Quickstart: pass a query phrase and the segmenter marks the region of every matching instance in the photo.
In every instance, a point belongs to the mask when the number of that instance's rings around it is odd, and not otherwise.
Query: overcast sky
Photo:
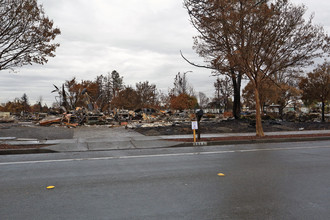
[[[193,86],[196,92],[203,92],[212,98],[214,94],[213,82],[217,79],[212,76],[210,71],[194,67],[186,63],[181,57],[179,51],[182,50],[187,57],[196,62],[202,63],[203,59],[199,58],[192,49],[193,42],[192,37],[197,34],[189,22],[187,13],[183,7],[181,0],[97,0],[93,1],[87,0],[39,0],[48,15],[61,30],[62,34],[56,38],[55,42],[59,42],[61,46],[56,50],[56,57],[50,58],[48,64],[27,66],[18,69],[14,72],[6,71],[0,71],[0,103],[11,101],[16,97],[21,97],[25,92],[28,96],[31,104],[35,104],[41,95],[44,103],[51,105],[55,100],[55,94],[51,94],[54,84],[59,86],[66,81],[75,77],[79,80],[94,80],[96,76],[117,70],[124,79],[124,84],[135,87],[135,83],[146,80],[157,85],[157,88],[167,93],[168,89],[172,87],[175,75],[179,72],[193,71],[187,74],[189,83]],[[320,0],[292,0],[292,2],[305,4],[308,8],[307,15],[315,13],[314,23],[322,25],[328,34],[330,33],[330,1]]]

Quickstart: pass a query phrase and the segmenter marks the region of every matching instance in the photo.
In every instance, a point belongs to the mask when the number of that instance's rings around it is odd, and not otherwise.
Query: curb
[[[262,139],[236,140],[232,140],[212,141],[204,141],[193,143],[195,142],[187,142],[176,145],[173,147],[184,147],[199,146],[203,146],[224,145],[232,145],[247,144],[268,143],[292,142],[313,141],[321,141],[330,140],[330,136],[325,136],[321,137],[309,137],[289,138],[276,138]]]
[[[23,154],[36,154],[51,153],[55,153],[57,152],[49,149],[43,149],[37,148],[39,149],[12,149],[4,150],[0,150],[0,155],[6,155]]]

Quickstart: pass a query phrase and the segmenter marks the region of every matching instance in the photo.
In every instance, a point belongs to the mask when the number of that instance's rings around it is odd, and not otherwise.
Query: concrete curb
[[[46,147],[44,148],[51,150],[55,152],[77,152],[98,151],[102,151],[121,150],[144,149],[166,148],[170,147],[174,147],[184,142],[178,142],[165,140],[161,139],[147,140],[135,140],[131,139],[133,140],[118,141],[96,142],[89,141],[72,143],[58,144]]]
[[[51,153],[55,153],[57,152],[49,149],[44,149],[38,148],[36,149],[12,149],[0,150],[0,155],[6,155],[23,154],[38,154]]]
[[[196,142],[196,145],[192,142],[186,142],[176,145],[176,147],[184,147],[199,146],[203,146],[222,145],[229,145],[248,144],[267,143],[271,143],[290,142],[294,142],[313,141],[317,141],[330,140],[330,136],[324,136],[320,137],[309,137],[289,138],[278,138],[260,139],[256,139],[250,140],[252,139],[246,140],[233,140],[213,141],[208,141]]]

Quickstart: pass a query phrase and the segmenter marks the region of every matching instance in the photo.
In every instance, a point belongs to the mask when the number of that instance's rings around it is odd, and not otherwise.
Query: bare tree
[[[188,73],[192,71],[188,71],[181,74],[179,71],[178,73],[175,77],[174,82],[174,86],[172,90],[169,92],[173,95],[177,96],[181,94],[184,94],[193,95],[193,88],[189,85],[188,80],[186,76],[187,72]]]
[[[229,77],[224,77],[226,78],[220,79],[219,76],[214,84],[215,90],[215,98],[214,100],[217,105],[218,106],[222,106],[226,112],[229,108],[229,99],[233,94],[233,88],[232,83]]]
[[[21,104],[22,102],[24,112],[28,112],[30,107],[29,104],[28,96],[27,96],[25,92],[21,98]]]
[[[48,61],[45,57],[55,57],[54,53],[59,44],[51,43],[60,32],[59,28],[53,28],[53,22],[45,14],[42,6],[37,4],[37,0],[0,0],[0,70],[12,69],[25,65],[34,63],[43,64]]]
[[[169,109],[170,103],[170,96],[162,91],[160,90],[158,90],[157,95],[158,93],[157,97],[158,96],[159,107],[167,109],[168,107]]]
[[[146,107],[154,107],[156,104],[156,98],[157,100],[156,93],[156,85],[154,84],[149,84],[148,80],[144,82],[142,82],[136,83],[136,91],[138,95],[140,98],[140,106],[145,108]]]
[[[209,102],[209,98],[204,94],[206,93],[200,92],[199,93],[199,104],[200,108],[206,108],[206,107]]]
[[[123,85],[123,77],[121,77],[119,73],[115,70],[111,72],[111,77],[110,82],[112,90],[112,94],[113,98],[116,97],[116,96],[120,90],[122,90],[124,86]]]
[[[233,33],[229,30],[233,29],[244,34],[243,30],[244,16],[236,16],[244,10],[243,3],[238,3],[242,1],[231,1],[205,0],[198,1],[192,0],[184,0],[184,6],[187,10],[193,27],[198,31],[199,35],[194,37],[194,48],[199,55],[204,58],[207,65],[198,65],[191,62],[181,54],[184,59],[191,64],[198,67],[203,67],[214,70],[213,74],[217,76],[223,74],[225,74],[229,76],[232,82],[234,101],[233,110],[233,114],[236,119],[240,118],[241,105],[240,101],[241,93],[241,82],[244,73],[242,71],[235,63],[230,60],[240,44],[245,44],[243,39],[233,42]],[[230,4],[235,5],[235,10],[230,10]],[[255,1],[257,6],[260,3]]]

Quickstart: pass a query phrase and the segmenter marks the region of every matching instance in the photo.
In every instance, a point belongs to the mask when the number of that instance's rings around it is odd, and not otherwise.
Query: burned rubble
[[[37,126],[50,126],[74,128],[80,126],[103,125],[111,127],[118,126],[124,126],[128,129],[133,129],[146,135],[186,134],[191,134],[191,121],[198,121],[199,132],[208,133],[250,132],[255,132],[255,113],[246,111],[242,112],[241,120],[234,120],[232,112],[220,112],[219,109],[189,110],[176,111],[170,110],[164,110],[149,108],[140,108],[133,110],[114,108],[108,110],[104,112],[101,112],[95,101],[94,103],[85,88],[80,93],[82,96],[82,103],[81,107],[70,107],[62,101],[58,101],[58,109],[51,108],[47,113],[37,113],[23,112],[17,115],[12,115],[8,112],[0,112],[0,123],[28,122]],[[307,129],[330,129],[329,122],[329,115],[326,116],[327,119],[325,123],[320,123],[322,116],[318,113],[305,114],[292,112],[288,112],[280,120],[278,115],[270,114],[264,114],[263,119],[263,126],[266,131],[282,131]],[[60,95],[65,92],[54,85],[56,89],[52,92],[58,92]]]
[[[34,126],[48,126],[75,128],[79,126],[105,126],[112,127],[123,126],[128,129],[132,129],[145,135],[161,135],[188,134],[192,134],[191,122],[196,120],[195,110],[176,111],[149,109],[138,109],[134,111],[119,109],[114,109],[113,111],[105,113],[101,112],[96,109],[91,110],[81,107],[68,111],[63,107],[55,111],[47,113],[43,113],[16,115],[12,115],[9,113],[0,113],[0,122],[5,123],[18,123],[23,126],[24,122]],[[224,133],[251,132],[255,132],[254,115],[246,113],[240,120],[234,120],[232,116],[229,112],[221,113],[211,113],[205,109],[205,113],[201,119],[200,130],[203,133]],[[263,116],[263,127],[266,132],[275,131],[321,130],[330,130],[330,122],[320,123],[320,117],[316,114],[294,115],[290,112],[285,119],[280,120],[269,115]]]

